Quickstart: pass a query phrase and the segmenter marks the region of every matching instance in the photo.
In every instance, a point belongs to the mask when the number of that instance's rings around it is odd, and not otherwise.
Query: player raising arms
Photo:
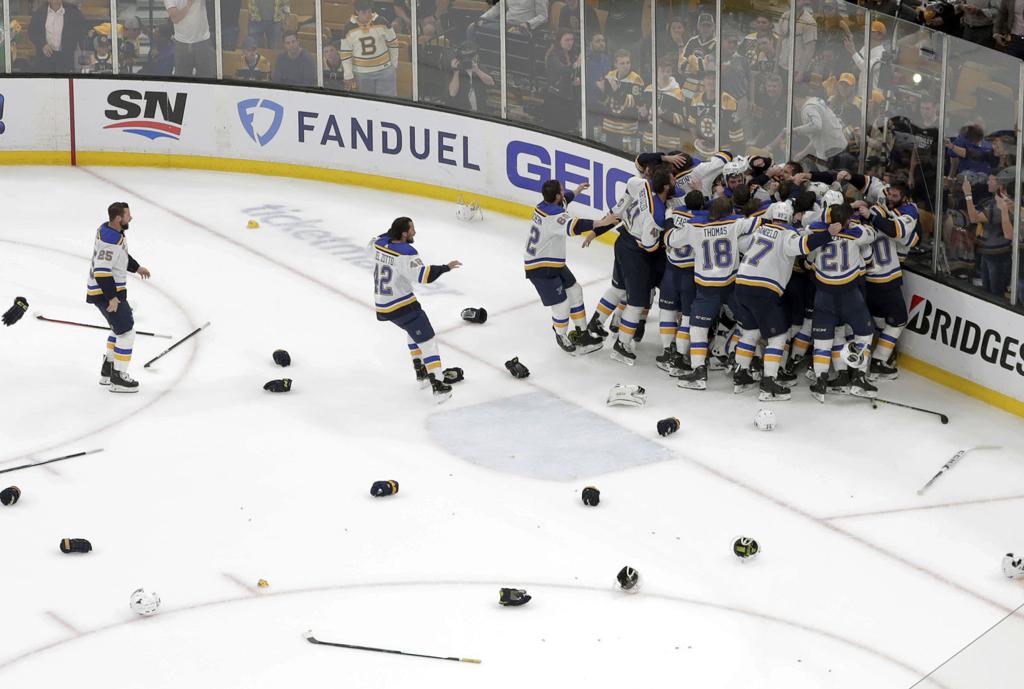
[[[582,289],[566,263],[566,237],[588,234],[590,239],[606,231],[613,221],[609,218],[604,224],[596,227],[593,221],[575,217],[566,212],[566,208],[578,194],[590,187],[588,183],[580,184],[575,191],[563,192],[560,181],[552,179],[542,185],[543,200],[534,210],[530,232],[524,255],[526,277],[536,289],[543,305],[551,308],[553,325],[557,344],[569,354],[585,354],[600,350],[604,340],[588,330]],[[574,327],[568,326],[571,317]]]
[[[451,397],[451,384],[463,380],[463,371],[458,368],[442,369],[436,337],[430,322],[413,292],[413,283],[427,284],[435,281],[443,274],[461,266],[461,262],[454,260],[444,265],[425,265],[412,245],[416,232],[413,221],[407,217],[400,217],[394,220],[389,230],[372,240],[370,247],[374,262],[374,284],[375,306],[378,321],[389,321],[406,331],[409,348],[417,378],[421,385],[430,384],[436,403],[444,402]]]

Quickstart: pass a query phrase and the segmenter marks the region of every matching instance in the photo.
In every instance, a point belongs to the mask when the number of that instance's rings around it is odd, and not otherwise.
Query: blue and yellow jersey
[[[533,276],[544,277],[549,272],[545,269],[559,270],[566,266],[566,237],[577,236],[593,230],[593,221],[575,217],[569,214],[564,206],[543,202],[535,207],[532,217],[529,236],[524,252],[524,267],[528,278]],[[574,197],[573,193],[568,191],[565,195],[566,204],[571,203]]]
[[[697,285],[708,287],[725,287],[731,285],[735,280],[741,256],[749,245],[751,232],[760,222],[758,218],[748,218],[732,214],[713,221],[704,216],[687,218],[682,214],[674,214],[673,218],[674,226],[667,238],[666,244],[669,248],[680,250],[688,244],[694,254],[694,279]]]
[[[866,280],[869,284],[881,285],[886,284],[899,285],[902,278],[902,263],[910,249],[918,243],[919,239],[918,227],[919,219],[917,208],[912,204],[905,204],[895,209],[890,209],[880,204],[876,204],[870,208],[871,216],[869,221],[875,232],[875,239],[870,246],[870,261],[867,265]]]
[[[657,252],[661,245],[661,238],[665,224],[667,209],[662,199],[654,194],[648,181],[641,177],[632,177],[627,183],[625,191],[611,212],[622,221],[624,232],[620,232],[620,241],[626,241],[629,248],[650,253]]]
[[[767,289],[775,293],[781,297],[792,275],[795,257],[804,255],[829,242],[831,237],[827,231],[818,233],[802,232],[790,225],[777,222],[761,222],[752,234],[750,242],[745,252],[736,277],[736,284]]]
[[[819,288],[841,290],[856,287],[856,281],[866,273],[866,264],[863,250],[875,239],[875,233],[866,225],[854,224],[843,230],[829,243],[811,253],[810,259]],[[829,213],[827,209],[823,221],[813,223],[810,228],[812,233],[827,232]]]
[[[122,300],[127,299],[126,277],[128,272],[135,272],[140,265],[128,254],[126,238],[123,232],[112,228],[105,222],[96,232],[94,247],[87,283],[87,303],[106,303],[116,296]]]
[[[449,270],[448,265],[428,265],[423,262],[415,248],[409,243],[392,241],[386,233],[373,239],[369,248],[374,261],[374,305],[379,319],[384,320],[395,318],[407,309],[419,307],[413,288],[413,284],[426,284],[432,282]]]

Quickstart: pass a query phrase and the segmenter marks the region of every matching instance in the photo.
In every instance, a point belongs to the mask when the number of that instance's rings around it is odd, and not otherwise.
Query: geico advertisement
[[[1024,401],[1024,316],[986,302],[912,273],[905,273],[904,291],[910,313],[910,317],[901,346],[909,354],[1016,399]]]
[[[47,151],[70,152],[70,139],[67,80],[6,79],[0,81],[0,151]]]

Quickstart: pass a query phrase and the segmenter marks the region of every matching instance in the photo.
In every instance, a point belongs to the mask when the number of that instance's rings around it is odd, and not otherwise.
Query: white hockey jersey
[[[827,231],[818,233],[802,232],[789,225],[775,222],[761,222],[752,233],[749,247],[745,253],[739,268],[735,284],[769,289],[781,297],[792,275],[795,258],[809,253],[816,248],[828,242],[830,237]]]
[[[912,204],[906,204],[894,210],[876,203],[871,209],[870,223],[875,231],[875,238],[870,247],[870,260],[867,265],[866,282],[873,284],[885,284],[902,279],[902,263],[911,247],[915,246],[919,241],[917,208]]]
[[[708,197],[710,197],[714,180],[720,175],[725,164],[732,161],[733,157],[728,151],[719,151],[706,161],[702,161],[686,171],[677,175],[675,179],[675,187],[673,195],[669,200],[669,208],[676,208],[682,206],[684,197],[688,192],[698,188]]]
[[[139,264],[132,259],[127,250],[126,238],[123,232],[116,230],[105,223],[97,230],[87,284],[87,303],[105,303],[116,296],[123,300],[126,298],[127,273],[136,271]]]
[[[543,273],[545,268],[558,270],[566,266],[566,237],[580,235],[593,229],[593,221],[578,218],[569,214],[563,206],[544,202],[540,204],[534,209],[529,236],[524,253],[524,266],[528,276]],[[568,205],[574,196],[569,191],[566,195]]]
[[[624,232],[619,235],[628,235],[639,249],[652,254],[659,249],[665,221],[666,208],[660,197],[653,194],[649,181],[641,177],[632,177],[627,183],[625,191],[612,210],[613,214],[622,220]]]
[[[696,284],[707,287],[724,287],[734,283],[742,253],[749,247],[753,229],[759,224],[761,218],[732,215],[715,220],[699,218],[687,218],[680,214],[673,214],[674,227],[667,237],[667,247],[680,250],[685,244],[690,246],[694,254],[694,279]]]
[[[826,289],[840,289],[851,285],[866,272],[864,253],[875,237],[875,233],[866,225],[854,224],[840,232],[831,242],[810,253],[809,260],[812,265],[818,287]],[[826,219],[814,224],[810,228],[812,232],[827,232],[827,211]]]
[[[355,74],[371,74],[388,70],[397,66],[399,62],[399,47],[395,31],[384,20],[375,13],[368,24],[360,24],[355,14],[342,30],[339,50],[345,79],[353,79]]]
[[[373,239],[368,247],[374,261],[374,295],[375,309],[379,318],[384,320],[395,317],[401,309],[415,305],[419,308],[413,289],[413,283],[426,284],[432,282],[449,270],[448,265],[425,265],[412,244],[401,242],[395,243],[385,234]]]

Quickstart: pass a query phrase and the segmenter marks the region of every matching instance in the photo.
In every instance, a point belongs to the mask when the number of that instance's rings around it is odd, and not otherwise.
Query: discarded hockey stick
[[[877,403],[882,403],[913,410],[938,416],[941,423],[944,424],[948,424],[949,420],[948,416],[942,413],[921,408],[893,401],[877,398],[866,398],[871,399],[873,408],[877,408]]]
[[[406,652],[402,651],[332,642],[322,641],[314,638],[312,630],[308,630],[304,635],[307,641],[314,644],[323,645],[359,650],[387,653],[408,656],[452,661],[477,664],[481,664],[481,660],[477,659],[439,656]]]
[[[0,469],[0,474],[38,466],[69,459],[104,451],[102,448],[92,450],[79,452],[63,456],[48,460],[23,465],[4,469]]]
[[[49,318],[38,312],[34,312],[35,319],[46,322],[59,324],[63,324],[102,330],[110,330],[110,327],[105,325],[96,325],[85,323]],[[173,337],[168,334],[161,334],[144,331],[134,331],[138,335],[151,336],[159,338],[170,339]]]
[[[928,482],[917,491],[917,495],[923,495],[926,489],[930,487],[940,476],[947,472],[961,460],[967,453],[975,450],[992,449],[1000,449],[1000,446],[994,446],[987,445],[983,446],[977,446],[958,451]]]
[[[186,341],[210,325],[209,321],[196,329],[173,344],[151,360],[144,364],[144,368],[148,368],[152,364]]]

